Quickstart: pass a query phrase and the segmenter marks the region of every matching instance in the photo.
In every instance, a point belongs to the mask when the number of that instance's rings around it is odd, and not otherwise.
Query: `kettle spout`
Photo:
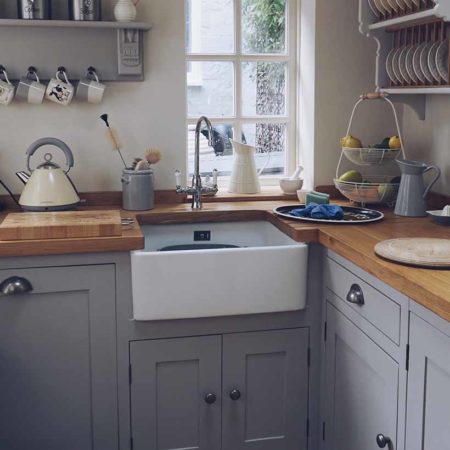
[[[16,176],[22,181],[25,186],[27,183],[30,177],[30,176],[27,172],[23,171],[19,171],[21,172],[16,172]]]

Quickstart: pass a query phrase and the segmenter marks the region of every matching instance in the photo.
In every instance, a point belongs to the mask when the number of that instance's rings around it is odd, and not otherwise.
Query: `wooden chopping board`
[[[400,238],[385,241],[378,243],[375,247],[375,253],[380,256],[387,259],[404,264],[432,268],[450,268],[450,239],[420,238]]]
[[[29,240],[52,239],[76,238],[122,236],[122,232],[121,217],[119,211],[75,211],[51,212],[10,213],[0,225],[0,240]]]

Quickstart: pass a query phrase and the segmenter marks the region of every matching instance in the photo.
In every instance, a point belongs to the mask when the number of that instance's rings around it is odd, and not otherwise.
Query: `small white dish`
[[[436,66],[440,76],[444,82],[449,82],[448,62],[449,52],[449,46],[447,38],[445,41],[441,42],[436,52]]]
[[[436,63],[436,57],[438,48],[440,44],[440,42],[435,42],[430,48],[428,55],[428,65],[430,72],[432,76],[436,82],[440,82],[441,81],[441,77],[438,70]]]
[[[302,179],[280,178],[279,183],[280,187],[285,194],[296,194],[297,190],[302,189],[304,180]]]

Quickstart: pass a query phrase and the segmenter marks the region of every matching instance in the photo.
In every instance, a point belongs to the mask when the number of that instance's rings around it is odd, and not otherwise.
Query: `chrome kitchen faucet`
[[[206,186],[202,186],[202,182],[200,170],[200,136],[202,123],[205,122],[208,130],[208,145],[213,148],[214,141],[213,128],[210,121],[207,117],[203,116],[197,121],[195,132],[195,160],[194,173],[192,177],[192,183],[190,187],[181,187],[181,174],[180,170],[175,170],[176,186],[176,192],[179,194],[185,194],[192,195],[192,209],[196,210],[198,209],[202,209],[202,195],[207,194],[212,195],[218,192],[217,181],[217,170],[214,174],[214,183],[212,187]]]

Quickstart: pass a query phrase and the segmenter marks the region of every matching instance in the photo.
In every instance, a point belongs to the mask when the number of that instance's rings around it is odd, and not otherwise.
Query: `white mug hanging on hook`
[[[46,99],[53,102],[61,105],[66,106],[70,104],[73,98],[75,90],[73,85],[69,81],[64,67],[59,67],[55,77],[51,79],[47,87],[46,94]]]
[[[91,66],[87,70],[86,76],[82,79],[80,81],[77,88],[76,96],[77,100],[94,104],[102,103],[103,96],[106,89],[105,85],[99,82],[99,79],[95,68]]]
[[[6,71],[5,67],[0,65],[0,104],[9,105],[12,101],[14,97],[15,89],[14,85],[10,82]]]
[[[44,99],[46,91],[46,86],[41,83],[35,67],[32,66],[28,68],[27,75],[21,78],[17,89],[16,98],[18,101],[27,102],[31,104],[41,104]]]

